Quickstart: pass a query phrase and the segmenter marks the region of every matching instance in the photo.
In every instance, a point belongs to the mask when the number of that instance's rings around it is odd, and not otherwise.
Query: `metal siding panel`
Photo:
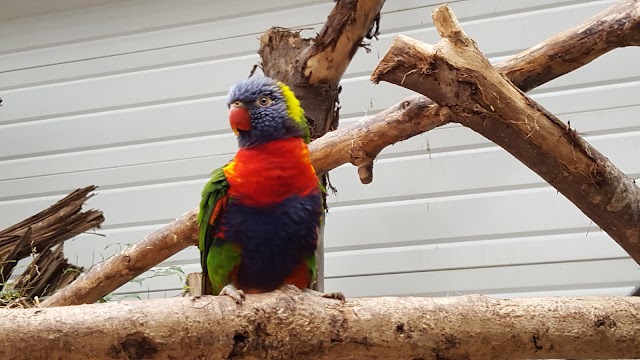
[[[424,272],[326,279],[325,291],[341,291],[348,297],[373,296],[453,296],[474,293],[506,295],[513,293],[532,292],[544,292],[562,290],[614,287],[631,287],[640,281],[640,271],[636,263],[630,259],[575,262],[553,264],[546,264],[468,269],[433,272]],[[565,291],[567,296],[572,291]]]
[[[213,135],[173,140],[147,141],[137,144],[106,147],[48,155],[32,156],[10,160],[0,161],[0,180],[4,180],[20,178],[134,165],[152,162],[169,161],[234,152],[233,140],[230,135]],[[627,131],[636,125],[632,109],[630,114],[624,108],[639,105],[637,94],[640,90],[640,82],[632,82],[590,87],[576,90],[539,94],[534,98],[542,102],[544,106],[564,120],[570,120],[573,127],[583,132],[597,131],[599,133],[606,132]],[[424,154],[439,152],[485,147],[491,145],[487,140],[465,129],[452,131],[449,136],[441,132],[450,130],[452,126],[447,126],[397,144],[384,150],[382,154],[410,155],[415,152]],[[173,126],[165,131],[177,136],[191,126],[192,117],[182,118],[179,126]],[[601,111],[589,113],[594,110],[611,109],[619,107],[620,116],[610,115]],[[19,148],[21,143],[30,141],[26,139],[10,137],[11,142]],[[361,117],[344,119],[342,126],[346,126]],[[158,120],[157,125],[165,124],[172,125],[172,121]],[[79,136],[72,127],[68,132]],[[85,134],[91,138],[96,138],[96,134]],[[118,127],[117,132],[127,132]],[[195,121],[207,122],[207,118]],[[57,141],[45,141],[56,145]],[[606,121],[602,121],[603,117],[610,117]],[[147,126],[152,128],[153,122]],[[24,134],[29,137],[29,131]],[[139,135],[144,140],[144,134]],[[195,116],[200,112],[194,111]]]
[[[572,295],[574,289],[579,296],[591,289],[609,288],[611,290],[589,291],[610,294],[618,288],[630,288],[640,280],[640,271],[633,260],[626,259],[513,266],[507,268],[497,267],[462,269],[434,272],[420,272],[337,278],[326,279],[326,291],[341,291],[348,297],[377,296],[454,296],[472,293],[478,293],[502,297],[507,297],[539,295],[562,291],[563,295]],[[168,276],[158,276],[153,270],[138,277],[141,282],[126,283],[115,293],[132,293],[142,295],[149,291],[174,291],[183,287],[184,281],[177,272],[171,270]],[[178,266],[186,273],[198,270],[198,264]],[[159,266],[160,271],[165,269]]]
[[[178,2],[171,0],[156,0],[151,4],[144,0],[121,3],[57,13],[0,24],[0,31],[12,35],[0,37],[0,54],[36,48],[50,47],[55,45],[89,41],[95,39],[114,37],[182,26],[214,21],[223,22],[228,18],[243,17],[285,10],[289,7],[298,7],[329,1],[327,0],[281,0],[270,2],[252,0],[244,1],[240,8],[235,2],[203,0],[185,0]],[[253,24],[246,23],[242,26],[249,29]],[[237,34],[242,29],[236,29],[231,34]]]
[[[375,164],[376,176],[370,185],[362,187],[352,166],[342,166],[332,172],[332,182],[340,192],[330,196],[330,204],[333,212],[352,205],[383,203],[415,199],[443,202],[453,197],[521,189],[534,191],[547,185],[543,180],[502,149],[494,147],[485,149],[455,152],[442,154],[382,159]],[[133,222],[146,222],[154,220],[149,216],[140,216],[148,211],[157,211],[157,200],[180,203],[184,193],[195,192],[187,198],[196,200],[200,193],[197,189],[203,185],[212,170],[224,164],[231,159],[231,155],[225,155],[169,162],[39,177],[0,182],[0,194],[6,194],[11,197],[0,196],[0,218],[3,224],[8,224],[22,216],[21,207],[35,208],[45,206],[52,201],[51,194],[61,196],[84,184],[99,184],[105,187],[99,190],[100,196],[90,201],[93,206],[114,206],[105,208],[109,227],[127,222],[119,218],[141,219]],[[591,139],[592,143],[632,176],[640,175],[640,162],[627,155],[640,152],[640,132],[629,132],[621,134],[601,135]],[[137,205],[118,212],[118,202],[123,193],[135,192]],[[402,178],[397,174],[408,174]]]

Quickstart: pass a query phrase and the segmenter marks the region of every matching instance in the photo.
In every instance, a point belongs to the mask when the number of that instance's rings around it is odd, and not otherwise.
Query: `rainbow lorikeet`
[[[315,282],[317,232],[324,214],[323,191],[309,157],[309,128],[299,101],[289,87],[282,83],[266,77],[251,77],[234,85],[228,94],[229,119],[231,127],[237,137],[239,149],[232,161],[214,171],[211,179],[204,187],[197,220],[199,227],[199,245],[203,275],[203,294],[228,295],[241,304],[245,293],[269,292],[290,283],[301,289],[309,288]]]

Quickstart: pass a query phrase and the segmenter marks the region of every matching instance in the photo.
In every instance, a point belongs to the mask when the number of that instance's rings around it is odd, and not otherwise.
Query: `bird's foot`
[[[219,296],[223,296],[225,295],[231,297],[238,305],[242,305],[245,299],[245,294],[243,290],[237,289],[231,284],[228,284],[223,288],[219,294]]]
[[[304,292],[316,296],[318,296],[330,299],[338,300],[342,302],[343,302],[347,301],[343,293],[339,292],[335,292],[325,293],[320,292],[310,289],[306,288],[308,289],[304,289]]]

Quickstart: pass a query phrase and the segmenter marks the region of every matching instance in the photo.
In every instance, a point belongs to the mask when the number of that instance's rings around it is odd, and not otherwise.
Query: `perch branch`
[[[471,39],[463,32],[449,7],[442,6],[433,11],[434,23],[443,39],[437,45],[430,45],[399,35],[372,75],[374,81],[387,81],[427,95],[442,106],[442,110],[453,112],[451,118],[481,134],[502,147],[557,189],[623,247],[636,262],[640,263],[640,188],[603,155],[581,138],[578,134],[518,89],[503,75],[493,68]]]
[[[500,300],[478,295],[440,298],[372,298],[350,299],[345,304],[288,288],[268,294],[249,295],[245,304],[240,308],[227,297],[208,296],[87,305],[43,309],[5,310],[0,327],[0,359],[64,358],[69,360],[102,358],[117,359],[244,359],[497,359],[594,358],[636,358],[640,352],[640,298],[616,297],[571,298],[567,297]],[[22,331],[16,331],[15,324],[20,324]]]
[[[496,64],[496,68],[505,73],[517,86],[528,90],[573,70],[588,62],[579,60],[586,55],[581,51],[573,51],[576,47],[570,44],[563,45],[565,39],[581,38],[580,33],[606,34],[606,38],[595,36],[585,36],[580,47],[603,46],[600,55],[617,48],[636,44],[637,39],[629,35],[622,36],[614,29],[620,29],[620,24],[628,24],[636,34],[640,16],[637,1],[626,1],[617,3],[584,23],[562,33],[563,37],[555,36],[529,50],[517,55],[512,59]],[[421,95],[413,95],[386,110],[347,127],[328,133],[310,144],[312,162],[317,172],[321,174],[347,163],[354,163],[352,147],[355,143],[363,148],[359,153],[375,158],[385,147],[420,134],[448,122],[447,114],[442,112],[439,106],[429,99]],[[133,256],[136,260],[136,271],[122,271],[116,266],[121,260],[108,259],[109,266],[92,268],[85,276],[95,280],[90,282],[92,288],[81,280],[74,282],[62,292],[55,294],[43,303],[46,307],[92,303],[181,250],[196,243],[197,236],[195,222],[197,210],[193,210],[144,239],[144,246],[134,247],[143,254]],[[636,11],[624,11],[624,17],[617,16],[619,10],[627,6]],[[529,60],[535,57],[545,57],[546,61],[542,62]],[[533,68],[527,63],[539,63],[540,68]],[[124,254],[116,255],[116,259],[122,259]],[[560,63],[574,66],[559,66]],[[286,56],[284,49],[280,55]]]

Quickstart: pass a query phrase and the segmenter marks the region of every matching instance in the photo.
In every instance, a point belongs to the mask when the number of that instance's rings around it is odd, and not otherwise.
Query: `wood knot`
[[[112,345],[109,351],[109,357],[114,358],[122,358],[124,356],[130,359],[138,359],[153,358],[158,351],[157,346],[153,340],[141,332],[133,332],[135,333],[128,334],[122,342],[118,346]]]
[[[615,320],[608,315],[605,315],[596,319],[594,322],[594,327],[596,328],[600,328],[611,329],[616,328],[617,324]]]

